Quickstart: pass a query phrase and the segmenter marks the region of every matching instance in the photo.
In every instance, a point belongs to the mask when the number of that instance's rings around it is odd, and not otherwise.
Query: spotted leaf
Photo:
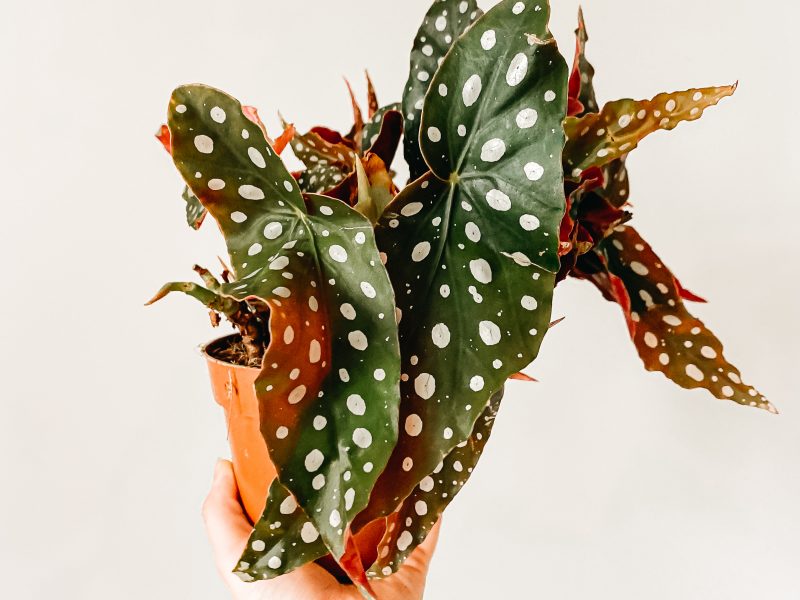
[[[602,189],[596,192],[614,207],[622,207],[627,204],[630,198],[630,188],[629,173],[626,165],[627,155],[623,156],[608,163],[602,167],[604,178]]]
[[[588,113],[595,113],[599,112],[594,86],[595,69],[586,57],[586,46],[589,38],[584,19],[583,10],[579,8],[578,21],[578,27],[576,31],[576,51],[569,86],[570,102],[568,115],[581,117]],[[629,199],[629,191],[628,173],[625,165],[627,153],[617,159],[609,162],[602,167],[604,177],[603,188],[596,192],[613,206],[622,207]],[[569,167],[569,162],[565,154],[565,172],[569,177],[574,169]],[[576,174],[576,178],[581,175]]]
[[[303,161],[308,169],[300,174],[298,182],[303,191],[314,191],[344,200],[357,188],[355,164],[358,154],[350,145],[349,141],[333,131],[318,127],[304,135],[296,136],[292,144],[295,155]],[[377,154],[388,167],[392,163],[402,134],[402,116],[391,105],[380,110],[364,128],[364,137],[369,137],[364,158],[370,153]]]
[[[269,498],[264,514],[253,530],[243,553],[234,571],[239,578],[246,582],[269,579],[292,571],[326,555],[328,551],[316,527],[286,488],[275,479],[270,487]]]
[[[182,197],[185,203],[186,216],[187,224],[192,228],[196,230],[200,228],[208,212],[192,191],[189,186],[186,186],[182,193]]]
[[[733,94],[737,87],[730,86],[695,89],[679,92],[659,95],[650,100],[634,100],[626,99],[607,103],[599,113],[589,113],[580,118],[569,117],[564,124],[567,140],[564,151],[566,171],[576,178],[589,167],[601,167],[625,155],[637,147],[639,142],[648,135],[659,130],[671,130],[684,121],[698,120],[706,108],[716,105],[720,100]]]
[[[379,547],[379,559],[372,568],[371,576],[387,576],[396,571],[407,557],[425,538],[446,508],[459,492],[471,475],[490,436],[503,394],[502,389],[495,394],[478,419],[469,438],[452,450],[430,475],[426,476],[403,502],[402,506],[388,518],[387,531]]]
[[[740,372],[724,358],[722,344],[704,324],[688,312],[681,298],[681,289],[675,278],[651,248],[631,226],[620,226],[600,245],[599,252],[608,273],[592,279],[606,289],[606,296],[621,303],[626,312],[632,338],[647,369],[661,372],[680,386],[688,389],[705,388],[717,398],[776,412],[774,407],[752,387],[743,383]],[[610,288],[603,280],[610,282]]]
[[[376,152],[374,147],[379,138],[379,135],[385,126],[384,121],[385,117],[389,115],[390,122],[389,126],[397,132],[391,136],[387,136],[386,142],[386,148],[378,153],[387,164],[387,166],[391,166],[402,131],[402,116],[400,112],[401,108],[399,102],[380,108],[365,125],[362,135],[363,139],[362,144],[363,148]]]
[[[304,197],[259,128],[246,118],[238,101],[214,88],[194,85],[178,88],[172,95],[169,114],[175,164],[188,184],[221,227],[237,279],[221,286],[221,292],[237,299],[259,300],[270,306],[270,341],[256,385],[263,435],[280,480],[312,519],[326,545],[338,560],[344,555],[351,519],[365,506],[374,483],[395,444],[397,428],[399,356],[391,286],[377,252],[370,223],[350,207],[334,199],[312,195]]]
[[[346,137],[346,138],[354,142],[356,152],[361,155],[362,149],[362,142],[364,123],[363,114],[353,91],[352,87],[347,79],[345,79],[346,85],[351,102],[351,105],[354,117],[354,125]]]
[[[421,115],[424,99],[431,81],[441,62],[453,44],[474,21],[482,14],[475,0],[436,0],[428,11],[416,35],[410,58],[410,71],[402,102],[402,110],[405,118],[404,127],[404,154],[409,165],[411,181],[415,180],[428,171],[428,167],[420,151],[419,144]]]
[[[326,195],[336,198],[352,206],[362,205],[357,209],[374,223],[387,203],[396,195],[397,190],[392,178],[393,174],[388,168],[394,157],[402,131],[402,117],[398,111],[388,110],[382,116],[382,123],[377,137],[371,139],[371,148],[358,159],[354,161],[354,170],[335,187],[327,191]],[[377,196],[372,197],[375,201],[369,210],[363,210],[366,205],[361,201],[360,176],[358,170],[362,167],[369,180],[369,185]]]
[[[372,120],[379,110],[380,104],[372,81],[368,71],[365,71],[365,75],[367,83],[368,109],[368,118]]]
[[[593,81],[595,73],[595,69],[586,57],[586,45],[589,39],[582,8],[579,8],[578,19],[579,23],[576,32],[576,48],[574,61],[569,83],[569,93],[570,99],[569,116],[582,116],[588,113],[595,113],[600,110],[596,99]]]
[[[546,4],[505,1],[488,12],[454,44],[433,80],[423,111],[422,153],[433,170],[404,189],[384,212],[376,233],[393,282],[402,316],[399,326],[403,359],[401,434],[388,468],[380,479],[362,521],[391,513],[455,446],[468,438],[491,396],[535,358],[549,322],[555,273],[558,269],[558,230],[565,207],[560,153],[563,142],[562,121],[566,113],[567,69],[547,28],[549,13]]]
[[[297,183],[304,192],[323,193],[335,188],[354,170],[355,151],[346,144],[343,139],[323,135],[322,131],[312,130],[305,134],[296,134],[290,143],[295,156],[305,164],[306,170],[302,172]]]

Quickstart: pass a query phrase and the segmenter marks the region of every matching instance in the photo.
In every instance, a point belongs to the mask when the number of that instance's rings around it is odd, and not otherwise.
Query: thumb
[[[423,575],[427,573],[437,545],[441,526],[442,518],[440,517],[431,530],[425,539],[409,556],[403,566],[421,572]]]
[[[231,571],[237,563],[246,544],[252,528],[244,513],[238,498],[238,490],[231,461],[219,459],[215,466],[212,487],[203,504],[202,513],[207,532],[214,555],[216,565],[221,574],[227,579],[231,576]]]

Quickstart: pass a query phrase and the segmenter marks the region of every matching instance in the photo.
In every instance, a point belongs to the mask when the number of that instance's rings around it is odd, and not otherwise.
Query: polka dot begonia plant
[[[245,363],[261,369],[256,385],[263,438],[278,472],[263,513],[235,570],[244,581],[273,578],[330,554],[367,596],[370,580],[394,573],[427,533],[470,476],[489,437],[507,381],[533,362],[550,327],[552,296],[558,282],[569,276],[587,280],[623,309],[629,332],[647,369],[661,372],[683,388],[704,388],[718,398],[775,411],[723,356],[722,344],[685,306],[703,299],[686,290],[631,225],[626,157],[646,135],[691,121],[735,91],[735,86],[697,88],[638,101],[627,99],[598,105],[593,86],[594,70],[584,54],[588,37],[581,13],[571,73],[548,28],[550,8],[546,0],[502,0],[484,14],[473,0],[436,0],[413,41],[410,70],[402,101],[381,107],[369,76],[366,120],[351,91],[355,123],[345,135],[323,126],[300,135],[289,122],[278,139],[271,140],[256,110],[211,87],[189,84],[173,91],[166,125],[157,133],[186,184],[187,222],[197,229],[210,214],[226,239],[230,264],[218,279],[203,267],[194,267],[203,283],[167,283],[152,301],[177,291],[194,297],[210,309],[215,326],[224,316],[240,331]],[[353,535],[377,521],[387,524],[373,564],[361,564]],[[401,140],[412,179],[399,187],[392,166]],[[279,157],[286,147],[306,166],[290,174]]]

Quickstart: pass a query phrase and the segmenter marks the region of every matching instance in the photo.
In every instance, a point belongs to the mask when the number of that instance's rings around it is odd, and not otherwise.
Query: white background
[[[200,305],[178,296],[148,310],[141,305],[164,281],[189,278],[194,261],[211,266],[225,247],[210,220],[198,235],[184,226],[179,176],[152,135],[162,121],[172,87],[187,82],[211,83],[260,108],[275,133],[279,108],[303,130],[319,122],[346,129],[351,119],[342,74],[363,93],[362,68],[369,67],[384,103],[400,99],[412,37],[428,5],[428,0],[273,1],[37,1],[4,3],[0,32],[2,142],[0,146],[1,360],[0,478],[0,596],[17,600],[55,598],[71,600],[226,599],[213,569],[199,514],[215,458],[227,452],[222,415],[213,402],[196,344],[215,336]],[[636,224],[685,284],[712,302],[694,309],[726,343],[728,357],[783,411],[778,417],[679,389],[660,375],[645,373],[629,340],[621,312],[585,283],[570,281],[558,288],[555,314],[568,318],[547,337],[540,360],[529,370],[542,384],[512,384],[483,462],[448,513],[429,584],[428,599],[794,600],[800,596],[800,413],[794,377],[798,368],[798,149],[797,4],[782,0],[587,1],[585,8],[601,101],[741,80],[740,90],[701,120],[649,138],[630,159]],[[553,29],[571,63],[576,1],[555,0]]]

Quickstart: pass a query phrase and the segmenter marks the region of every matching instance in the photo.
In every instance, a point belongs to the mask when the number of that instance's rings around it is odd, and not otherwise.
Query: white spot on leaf
[[[481,258],[470,261],[470,270],[474,278],[481,283],[486,284],[490,283],[492,280],[492,268],[486,260]]]
[[[222,124],[226,119],[226,115],[225,111],[221,108],[215,105],[210,111],[210,115],[213,120],[218,123]]]
[[[528,162],[524,167],[524,171],[527,178],[532,181],[538,181],[543,177],[544,173],[544,168],[539,164],[535,162]]]
[[[484,343],[490,346],[497,345],[501,338],[501,333],[499,327],[494,323],[490,321],[481,321],[479,324],[479,334]]]
[[[423,428],[423,424],[421,418],[415,414],[411,414],[406,418],[405,425],[405,431],[409,436],[414,437],[419,436]]]
[[[464,86],[462,92],[462,98],[466,107],[470,107],[475,104],[482,90],[482,82],[480,76],[476,74],[469,77]]]
[[[527,73],[528,67],[528,58],[526,54],[522,53],[518,53],[512,60],[506,75],[507,84],[512,87],[517,86],[523,80]]]
[[[368,341],[365,335],[362,331],[359,330],[348,333],[348,340],[352,347],[357,350],[362,351],[366,350],[368,346]]]
[[[491,50],[496,44],[496,34],[495,30],[491,29],[484,32],[481,38],[481,45],[484,50]]]
[[[264,190],[252,185],[246,184],[240,186],[238,190],[239,195],[243,198],[249,200],[261,200],[265,198]]]
[[[538,122],[538,112],[532,108],[526,108],[519,112],[516,117],[516,123],[519,128],[526,129],[533,127]]]
[[[497,189],[491,189],[486,195],[486,199],[489,205],[494,209],[500,211],[508,211],[511,207],[511,202],[509,196]]]
[[[336,245],[332,245],[329,249],[329,254],[332,259],[337,262],[341,263],[345,263],[348,259],[348,255],[346,251],[342,246]]]
[[[271,222],[266,225],[263,233],[265,238],[271,240],[277,239],[282,233],[283,228],[281,223],[277,222]]]
[[[480,157],[484,162],[498,162],[503,156],[505,154],[506,148],[504,141],[498,138],[494,138],[487,141],[482,147]]]
[[[265,160],[263,156],[257,149],[253,147],[248,147],[248,155],[253,163],[260,168],[265,168],[266,164]]]
[[[446,324],[442,323],[438,323],[432,328],[431,333],[433,344],[440,348],[444,348],[448,346],[451,338],[450,331]]]
[[[325,458],[321,451],[317,449],[314,449],[307,454],[305,458],[304,463],[305,467],[308,472],[314,472],[318,470],[323,463]]]
[[[201,134],[194,137],[194,144],[196,148],[200,153],[207,154],[212,154],[214,146],[213,140],[209,136]]]

